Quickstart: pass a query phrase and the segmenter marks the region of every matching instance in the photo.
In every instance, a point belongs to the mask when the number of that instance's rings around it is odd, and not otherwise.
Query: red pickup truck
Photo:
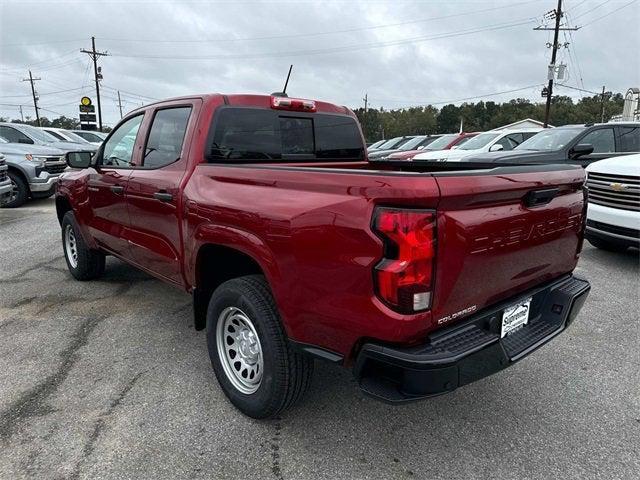
[[[363,391],[387,402],[403,402],[445,393],[507,367],[558,335],[574,320],[589,291],[589,282],[572,275],[582,247],[586,205],[583,168],[567,165],[473,166],[411,162],[368,163],[363,135],[352,111],[342,106],[281,96],[211,94],[162,101],[131,112],[116,126],[94,156],[83,152],[66,154],[70,167],[57,184],[56,203],[65,257],[71,274],[78,280],[96,279],[105,269],[105,255],[113,255],[193,295],[195,328],[205,329],[213,369],[224,392],[243,413],[256,418],[272,417],[295,402],[308,387],[315,358],[351,367]]]

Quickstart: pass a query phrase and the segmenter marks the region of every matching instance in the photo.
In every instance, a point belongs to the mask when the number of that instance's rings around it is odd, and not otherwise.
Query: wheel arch
[[[196,257],[194,272],[193,300],[194,304],[194,324],[197,331],[206,328],[206,314],[210,297],[217,287],[226,281],[243,276],[256,274],[264,276],[270,284],[268,272],[254,256],[236,247],[218,243],[204,243],[199,248]]]
[[[66,213],[73,210],[70,200],[65,196],[61,195],[57,195],[55,199],[56,210],[56,214],[60,225],[62,225],[62,221]]]

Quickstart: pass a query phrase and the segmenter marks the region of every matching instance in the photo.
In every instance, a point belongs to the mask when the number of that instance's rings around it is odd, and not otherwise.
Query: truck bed
[[[291,339],[315,345],[334,345],[345,357],[361,337],[411,342],[442,326],[457,322],[493,303],[572,271],[578,259],[585,202],[583,190],[584,174],[582,168],[571,166],[487,166],[483,168],[444,164],[423,164],[416,162],[387,162],[373,165],[367,162],[325,162],[319,163],[200,164],[184,193],[199,206],[201,217],[211,203],[216,209],[203,216],[213,215],[218,223],[241,226],[266,242],[264,247],[277,265],[265,267],[276,277],[271,283]],[[429,312],[406,316],[394,312],[376,298],[371,272],[381,258],[382,242],[370,229],[375,206],[407,207],[434,210],[437,216],[436,267],[432,307]],[[552,194],[538,205],[526,206],[531,191]],[[197,225],[191,225],[194,230],[185,238],[198,238]],[[392,323],[384,322],[387,316],[401,321]],[[348,327],[341,318],[349,318]]]

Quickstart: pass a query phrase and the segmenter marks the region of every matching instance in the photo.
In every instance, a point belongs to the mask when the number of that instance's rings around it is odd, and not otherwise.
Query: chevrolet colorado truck
[[[192,295],[195,327],[205,329],[211,363],[222,390],[239,410],[255,418],[271,417],[294,403],[308,387],[315,358],[350,367],[364,392],[394,404],[439,395],[508,367],[564,331],[575,319],[589,291],[589,282],[572,275],[582,249],[586,207],[585,173],[577,166],[521,165],[469,169],[461,163],[425,165],[405,161],[374,164],[367,162],[364,138],[352,110],[324,102],[278,96],[209,94],[162,101],[131,112],[116,126],[94,156],[86,152],[66,153],[70,168],[57,183],[56,202],[65,258],[72,276],[81,281],[97,278],[105,271],[105,255],[112,255]]]

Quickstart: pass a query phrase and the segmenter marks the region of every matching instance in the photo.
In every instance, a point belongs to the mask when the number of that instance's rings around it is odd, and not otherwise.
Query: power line
[[[569,85],[559,83],[555,85],[562,87],[587,93],[589,93],[595,95],[601,95],[601,92],[598,92],[587,90],[583,88],[574,87]]]
[[[437,102],[431,101],[415,101],[407,99],[403,100],[381,99],[377,99],[378,103],[384,102],[395,103],[407,103],[412,105],[410,106],[430,106],[450,104],[462,102],[470,100],[501,95],[540,87],[544,84],[540,83],[503,91],[483,94],[469,97],[455,99],[438,101]],[[369,95],[368,99],[369,103],[376,99],[374,95],[373,100]]]
[[[611,1],[612,0],[605,0],[605,1],[586,11],[574,17],[574,20],[576,20],[597,9],[603,6]]]
[[[261,53],[206,55],[183,56],[173,55],[154,55],[115,53],[111,54],[115,57],[175,60],[240,59],[314,55],[332,53],[337,53],[386,47],[454,37],[467,35],[516,27],[531,23],[532,19],[528,17],[513,22],[490,25],[478,28],[474,28],[440,34],[429,36],[422,36],[387,42],[379,42],[321,49],[289,51],[265,53]]]
[[[60,59],[68,56],[77,53],[77,50],[73,50],[65,53],[55,57],[50,58],[30,64],[19,67],[1,70],[0,69],[0,73],[9,73],[7,74],[16,73],[20,73],[20,72],[37,66],[39,71],[40,70],[47,68],[46,64]],[[68,58],[65,62],[70,60]]]
[[[320,32],[311,32],[296,34],[277,35],[256,37],[248,37],[220,39],[177,40],[149,39],[130,38],[128,39],[103,37],[97,37],[98,39],[106,41],[142,43],[172,43],[176,44],[205,43],[228,43],[246,41],[260,41],[276,39],[295,38],[311,37],[364,31],[402,26],[464,16],[474,15],[497,10],[503,10],[507,8],[518,7],[527,4],[533,3],[537,0],[526,1],[477,10],[435,17],[408,20],[389,24],[373,25]]]
[[[124,94],[126,94],[129,96],[138,97],[142,99],[147,99],[155,101],[160,100],[157,98],[151,97],[123,90],[117,89],[116,88],[105,85],[103,85],[103,89],[104,88],[111,90],[115,92],[119,91]]]
[[[593,24],[593,23],[609,16],[636,2],[638,0],[633,0],[629,2],[616,9],[612,10],[612,11],[594,19],[589,22],[586,23],[582,26],[587,26]]]
[[[581,66],[579,61],[572,30],[568,31],[570,41],[572,46],[569,53],[573,52],[573,54],[578,70],[580,82],[581,87],[584,88],[583,74],[582,71]],[[564,13],[567,18],[567,25],[569,25],[570,20],[569,16],[567,12]],[[583,1],[581,4],[585,2]]]

